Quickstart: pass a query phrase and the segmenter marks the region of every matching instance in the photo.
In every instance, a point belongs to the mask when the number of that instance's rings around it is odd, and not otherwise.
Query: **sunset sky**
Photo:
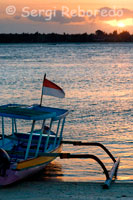
[[[86,32],[88,33],[95,32],[98,28],[106,32],[111,32],[115,30],[119,32],[124,31],[128,31],[133,35],[133,1],[131,0],[85,0],[29,0],[25,1],[19,0],[0,0],[0,33],[13,33],[18,32],[16,33],[28,32],[35,33],[33,32],[48,33],[52,32],[61,33],[82,33]]]

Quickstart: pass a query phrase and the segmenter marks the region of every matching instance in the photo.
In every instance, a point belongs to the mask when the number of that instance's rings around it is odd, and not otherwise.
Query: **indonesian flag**
[[[65,94],[63,90],[61,89],[63,88],[61,88],[54,83],[45,78],[44,77],[43,85],[42,94],[44,95],[55,96],[53,97],[64,98],[65,96]]]

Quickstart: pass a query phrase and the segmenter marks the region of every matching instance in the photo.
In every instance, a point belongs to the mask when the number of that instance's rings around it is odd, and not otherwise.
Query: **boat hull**
[[[40,156],[39,157],[31,159],[18,163],[17,168],[18,169],[11,169],[11,168],[6,171],[6,175],[4,177],[0,176],[0,185],[3,186],[9,185],[15,182],[23,179],[44,169],[45,165],[46,166],[55,159],[56,159],[56,157],[52,157]],[[62,149],[62,145],[61,145],[54,150],[49,153],[60,153]]]

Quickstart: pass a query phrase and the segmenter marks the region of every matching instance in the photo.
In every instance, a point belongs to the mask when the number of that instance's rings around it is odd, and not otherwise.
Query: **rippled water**
[[[64,139],[101,142],[108,147],[115,156],[121,156],[121,161],[118,176],[118,180],[124,180],[133,181],[133,123],[132,119],[133,113],[132,107],[133,103],[133,44],[129,43],[103,44],[96,43],[94,44],[60,44],[55,45],[37,44],[28,44],[0,45],[0,87],[1,91],[0,100],[0,104],[5,104],[10,102],[15,103],[40,103],[40,98],[42,81],[44,73],[47,73],[47,78],[62,86],[66,93],[66,99],[58,99],[46,96],[43,99],[43,105],[62,107],[69,109],[70,113],[67,119],[64,134]],[[68,181],[80,180],[84,181],[89,180],[101,180],[105,179],[101,169],[96,163],[91,160],[60,160],[58,159],[48,166],[44,174],[41,174],[41,177],[46,178],[48,173],[50,176],[60,180],[70,180]],[[110,169],[112,164],[109,158],[100,149],[92,147],[76,147],[65,145],[63,150],[67,152],[86,153],[94,153],[102,159]]]

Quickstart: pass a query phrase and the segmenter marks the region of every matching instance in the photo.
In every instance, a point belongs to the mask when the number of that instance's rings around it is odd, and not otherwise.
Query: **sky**
[[[42,33],[49,33],[53,32],[58,33],[93,33],[99,29],[104,31],[108,33],[117,30],[119,33],[123,31],[128,31],[133,35],[133,0],[70,0],[24,0],[0,0],[0,33],[20,33],[24,32],[29,33],[39,32]]]

